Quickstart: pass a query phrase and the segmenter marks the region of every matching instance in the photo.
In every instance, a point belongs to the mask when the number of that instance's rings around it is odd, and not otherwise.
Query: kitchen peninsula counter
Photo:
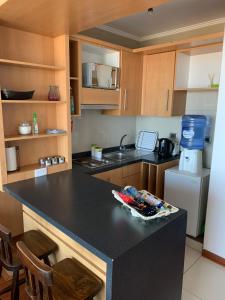
[[[85,172],[84,168],[75,165],[72,170],[6,185],[5,190],[20,202],[29,210],[39,217],[45,222],[81,246],[80,251],[84,250],[97,258],[93,263],[98,269],[98,262],[105,264],[105,295],[95,299],[120,300],[146,300],[150,299],[157,300],[181,300],[185,242],[186,220],[186,212],[182,210],[175,214],[154,221],[144,222],[131,216],[130,212],[123,208],[119,202],[115,200],[112,194],[112,189],[119,189],[115,185],[96,179]],[[80,253],[84,259],[85,254]]]

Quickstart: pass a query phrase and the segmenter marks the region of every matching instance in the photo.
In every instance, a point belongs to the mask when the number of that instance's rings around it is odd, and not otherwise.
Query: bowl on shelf
[[[15,91],[6,89],[2,89],[1,92],[2,101],[3,100],[25,100],[32,99],[34,92],[34,90],[30,91]]]

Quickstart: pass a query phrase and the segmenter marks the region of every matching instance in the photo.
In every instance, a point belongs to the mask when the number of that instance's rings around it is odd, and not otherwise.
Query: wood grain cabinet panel
[[[182,115],[185,111],[186,99],[186,92],[176,94],[174,91],[175,65],[176,63],[176,51],[172,51],[168,52],[150,55],[145,55],[143,59],[143,77],[142,94],[141,115],[164,116]]]
[[[136,187],[139,188],[141,187],[141,163],[137,163],[119,168],[93,175],[97,178],[111,183],[122,187],[127,185],[131,185]]]
[[[140,115],[141,101],[142,77],[142,56],[130,52],[122,51],[121,56],[121,115]]]
[[[92,88],[82,88],[81,97],[81,104],[88,104],[92,105],[104,104],[119,105],[119,91],[115,90],[111,90]]]
[[[143,57],[144,56],[123,50],[121,52],[121,59],[120,92],[120,105],[119,109],[115,110],[110,110],[104,111],[104,114],[110,115],[114,115],[135,116],[140,115],[141,105],[142,83],[142,75]]]

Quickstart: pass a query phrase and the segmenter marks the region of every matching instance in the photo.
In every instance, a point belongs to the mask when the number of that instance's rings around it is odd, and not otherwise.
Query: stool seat
[[[11,251],[12,258],[11,263],[8,263],[4,258],[3,260],[0,249],[0,260],[2,263],[3,267],[7,269],[9,271],[14,271],[15,269],[19,270],[23,268],[18,256],[17,253],[16,243],[19,241],[23,241],[28,248],[31,249],[32,253],[40,259],[44,259],[46,263],[47,261],[47,257],[51,254],[55,252],[57,248],[57,244],[56,244],[50,239],[45,235],[42,232],[34,230],[31,230],[11,238],[9,242],[9,244]]]
[[[70,300],[82,300],[91,299],[96,296],[102,287],[102,283],[100,279],[91,272],[77,261],[78,260],[66,258],[53,266],[53,282],[52,291],[54,300],[61,300],[65,299]]]
[[[18,253],[25,270],[26,280],[26,291],[29,299],[35,300],[33,299],[43,300],[47,299],[56,300],[90,300],[94,298],[102,288],[102,281],[94,274],[78,261],[73,258],[67,258],[63,260],[51,267],[47,266],[44,262],[38,259],[27,247],[23,242],[19,241],[17,244]]]
[[[19,241],[23,241],[25,244],[31,251],[36,256],[40,259],[43,259],[53,253],[57,250],[57,244],[50,239],[50,238],[40,231],[36,230],[31,230],[26,232],[25,232],[12,238],[10,245],[16,252],[17,250],[16,243]]]

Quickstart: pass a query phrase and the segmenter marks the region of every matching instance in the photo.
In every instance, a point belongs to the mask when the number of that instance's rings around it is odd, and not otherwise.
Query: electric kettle
[[[166,138],[162,138],[160,139],[159,140],[158,153],[160,156],[167,157],[171,156],[174,148],[174,144],[173,143],[170,139]]]

